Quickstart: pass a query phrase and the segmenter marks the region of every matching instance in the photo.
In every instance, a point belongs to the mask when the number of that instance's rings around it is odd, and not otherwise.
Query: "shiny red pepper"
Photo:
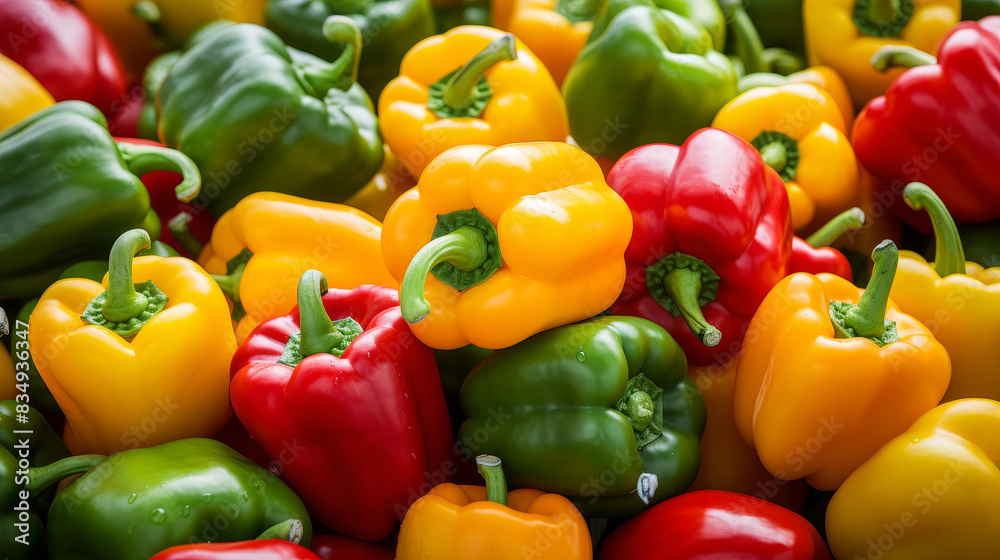
[[[879,66],[913,66],[897,78],[884,95],[871,101],[855,120],[851,141],[863,166],[884,183],[874,194],[875,199],[914,226],[931,231],[927,213],[912,211],[903,200],[902,191],[907,184],[914,181],[926,183],[939,195],[957,222],[985,222],[1000,218],[1000,175],[995,172],[1000,156],[1000,78],[1000,16],[957,25],[941,41],[936,62],[932,56],[898,47],[885,47],[872,60]]]
[[[393,560],[395,556],[394,549],[383,546],[382,543],[374,544],[363,542],[337,535],[313,535],[311,549],[321,560]]]
[[[789,273],[805,272],[810,274],[829,273],[853,282],[853,273],[848,259],[838,250],[828,246],[848,231],[859,229],[863,227],[865,220],[865,213],[859,207],[854,207],[838,215],[807,238],[803,239],[797,236],[793,237],[792,253],[789,265]]]
[[[764,163],[756,149],[742,139],[718,129],[704,129],[691,135],[681,147],[657,143],[633,149],[617,162],[608,176],[608,183],[624,198],[633,215],[633,234],[626,252],[627,274],[625,288],[609,312],[646,318],[664,327],[679,342],[692,366],[723,363],[738,353],[747,325],[763,298],[788,273],[792,244],[792,231],[787,194],[780,176]]]
[[[154,556],[149,560],[323,560],[308,548],[284,540],[274,539],[259,540],[228,543],[196,544],[176,546],[163,551]],[[346,559],[351,557],[340,557]]]
[[[233,357],[231,397],[235,412],[250,433],[279,464],[283,479],[300,495],[312,514],[335,532],[374,543],[388,537],[411,503],[437,484],[449,480],[453,471],[451,429],[433,352],[417,340],[401,316],[396,289],[372,286],[326,292],[326,280],[319,271],[306,271],[298,287],[298,306],[288,314],[262,323],[252,332]]]
[[[815,528],[801,516],[777,505],[752,496],[717,490],[702,490],[681,495],[656,505],[624,524],[610,535],[601,549],[599,560],[694,560],[717,559],[761,560],[829,560],[831,556]]]
[[[158,240],[175,249],[183,256],[193,259],[197,258],[203,244],[208,243],[216,220],[206,208],[199,208],[193,204],[178,201],[174,188],[183,178],[178,174],[167,170],[144,174],[141,179],[150,195],[151,207],[157,214],[163,226]],[[160,143],[144,139],[116,137],[115,142],[164,147]]]

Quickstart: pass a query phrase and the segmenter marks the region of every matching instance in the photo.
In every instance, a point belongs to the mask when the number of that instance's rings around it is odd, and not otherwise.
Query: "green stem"
[[[725,0],[720,3],[729,26],[730,31],[734,41],[736,53],[743,63],[745,74],[770,71],[764,59],[764,46],[757,30],[745,9],[742,0]]]
[[[605,0],[556,0],[554,11],[573,23],[592,20],[600,10]]]
[[[132,4],[132,13],[146,24],[158,45],[160,51],[174,51],[183,48],[183,42],[179,39],[164,26],[162,22],[162,14],[157,4],[151,0],[141,0]]]
[[[477,86],[480,80],[489,69],[500,62],[516,60],[517,56],[515,40],[513,34],[507,34],[493,41],[458,70],[447,82],[444,87],[442,97],[445,104],[453,110],[459,110],[467,108],[475,102]]]
[[[89,471],[108,458],[103,455],[90,454],[92,455],[81,455],[68,457],[42,467],[30,468],[29,481],[25,489],[32,493],[43,491],[51,485],[69,476]]]
[[[760,149],[760,154],[765,163],[780,173],[786,167],[788,158],[787,150],[781,142],[772,142],[764,145]]]
[[[912,47],[895,45],[888,45],[880,48],[870,59],[870,64],[878,71],[883,73],[895,68],[905,68],[907,69],[921,66],[937,64],[937,59],[932,55]]]
[[[182,182],[175,187],[176,196],[180,201],[189,202],[197,196],[201,187],[201,177],[198,168],[190,158],[181,152],[163,147],[123,143],[118,143],[118,148],[130,172],[139,177],[149,172],[162,171],[173,171],[182,175]]]
[[[362,49],[362,38],[360,30],[355,22],[349,17],[341,15],[331,15],[323,22],[322,33],[325,39],[332,43],[346,43],[344,50],[336,60],[329,64],[312,66],[303,66],[298,69],[301,77],[317,97],[324,98],[329,90],[336,89],[347,91],[356,82]]]
[[[931,220],[936,241],[935,258],[932,266],[941,278],[954,274],[964,274],[966,270],[966,261],[963,245],[955,222],[943,202],[937,194],[925,184],[916,182],[908,184],[904,191],[903,196],[907,204],[915,210],[926,210]]]
[[[806,242],[813,247],[818,247],[829,246],[837,239],[849,231],[860,229],[864,226],[865,220],[865,212],[856,206],[843,212],[832,219],[807,238]]]
[[[772,72],[782,76],[786,76],[803,70],[807,67],[802,57],[786,49],[774,47],[763,49],[762,58],[768,72]]]
[[[717,328],[708,323],[703,314],[699,302],[699,295],[702,289],[702,275],[696,271],[686,268],[676,268],[664,275],[663,284],[666,293],[675,303],[694,335],[707,347],[715,347],[721,340],[721,333]]]
[[[304,526],[301,520],[296,519],[292,519],[277,524],[264,531],[264,532],[254,540],[265,540],[274,539],[287,541],[296,544],[300,544],[304,534]]]
[[[884,38],[899,37],[907,26],[915,10],[914,0],[856,0],[852,16],[853,20],[859,31],[870,36]]]
[[[181,212],[168,221],[168,229],[176,240],[196,259],[203,249],[203,244],[190,232],[189,225],[194,218],[186,212]]]
[[[135,229],[122,234],[114,244],[110,254],[109,267],[107,297],[102,309],[102,313],[105,319],[114,323],[126,322],[138,316],[147,309],[149,303],[146,296],[136,291],[133,281],[132,269],[133,259],[137,253],[150,248],[150,239],[148,233],[141,229]]]
[[[898,252],[894,243],[890,240],[884,240],[873,250],[872,257],[875,265],[869,282],[857,305],[850,308],[846,313],[844,319],[844,324],[854,330],[855,336],[870,338],[881,338],[885,332],[885,316],[889,295],[898,263]]]
[[[298,300],[301,336],[299,344],[299,353],[304,357],[316,354],[329,353],[331,349],[338,346],[344,337],[342,333],[336,329],[325,308],[322,297],[328,290],[327,278],[320,271],[313,269],[307,271],[302,275],[298,287]]]
[[[507,506],[507,486],[500,459],[496,456],[483,454],[476,457],[477,468],[482,477],[484,478],[487,491],[487,500],[496,503]]]
[[[626,414],[635,431],[640,432],[644,431],[653,420],[655,409],[655,405],[652,399],[648,393],[641,391],[637,391],[630,396],[627,402],[626,409]]]
[[[798,141],[791,137],[781,132],[764,130],[750,142],[757,149],[765,163],[774,169],[785,182],[795,178],[801,157]]]
[[[463,226],[447,234],[432,240],[415,255],[408,266],[401,285],[400,296],[401,309],[404,319],[411,324],[418,323],[430,313],[430,305],[424,297],[424,288],[427,276],[436,265],[446,262],[463,271],[472,271],[482,266],[487,260],[489,246],[482,230],[471,226]]]

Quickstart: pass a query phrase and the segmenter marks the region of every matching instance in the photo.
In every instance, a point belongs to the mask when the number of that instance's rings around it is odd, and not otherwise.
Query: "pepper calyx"
[[[662,435],[663,425],[662,395],[664,390],[640,373],[627,382],[625,391],[616,405],[616,409],[628,418],[634,430],[638,450],[647,445]]]
[[[716,327],[708,323],[701,311],[702,307],[715,300],[720,278],[711,267],[702,260],[687,254],[675,252],[646,268],[647,288],[652,298],[673,316],[677,317],[682,315],[696,337],[705,345],[711,347],[718,345],[721,340],[721,334]]]
[[[795,178],[801,157],[798,141],[788,135],[775,131],[762,131],[751,143],[761,155],[764,162],[778,172],[783,181],[788,181]]]

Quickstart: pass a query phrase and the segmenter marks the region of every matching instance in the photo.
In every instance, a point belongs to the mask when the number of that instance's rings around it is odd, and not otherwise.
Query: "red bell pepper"
[[[298,290],[298,306],[288,314],[260,324],[233,356],[231,396],[235,412],[250,433],[281,466],[283,479],[301,496],[312,514],[335,532],[374,543],[388,537],[410,504],[435,485],[448,480],[453,469],[450,423],[433,352],[417,340],[402,317],[396,290],[374,286],[326,292],[326,280],[320,272],[312,269],[302,276]],[[295,456],[282,459],[292,441]]]
[[[308,548],[299,545],[303,535],[303,526],[300,520],[290,520],[270,528],[255,540],[226,543],[201,543],[175,546],[162,551],[153,556],[150,560],[322,560]]]
[[[627,275],[623,293],[610,309],[611,313],[644,317],[666,328],[682,347],[691,365],[721,364],[738,353],[748,323],[766,294],[788,273],[793,240],[787,193],[779,175],[765,164],[757,150],[742,139],[719,129],[704,129],[691,135],[681,147],[657,143],[634,149],[616,162],[607,180],[628,204],[633,216],[633,235],[626,252]],[[711,348],[722,341],[722,349]]]
[[[322,560],[393,560],[395,556],[394,549],[386,547],[381,544],[372,544],[337,535],[315,535],[312,540],[311,550]]]
[[[799,515],[780,506],[752,496],[717,490],[701,490],[674,497],[652,507],[621,526],[608,537],[600,552],[600,560],[692,560],[709,558],[751,560],[830,560],[829,551],[814,527]]]
[[[125,72],[117,54],[103,31],[89,21],[79,8],[63,0],[8,0],[0,2],[0,53],[15,61],[35,77],[56,101],[81,100],[93,104],[111,120],[115,118],[116,110],[128,101]]]
[[[930,223],[925,213],[912,211],[903,200],[902,191],[909,182],[918,181],[928,184],[942,199],[957,222],[983,222],[1000,219],[1000,177],[994,167],[1000,156],[1000,77],[1000,17],[987,17],[978,22],[964,22],[952,29],[941,42],[936,63],[933,56],[899,47],[885,47],[877,53],[873,61],[878,66],[913,66],[897,78],[884,95],[871,101],[857,118],[852,131],[852,143],[862,165],[885,184],[874,193],[875,198],[912,225],[930,232]]]
[[[848,259],[838,250],[828,246],[845,233],[863,227],[865,219],[865,214],[860,208],[854,207],[838,215],[807,238],[803,239],[797,236],[793,237],[792,253],[789,265],[789,274],[803,272],[811,274],[828,273],[836,275],[853,282],[853,273]]]
[[[174,248],[181,255],[195,260],[202,247],[210,238],[216,220],[206,208],[199,208],[193,204],[178,201],[174,188],[182,179],[180,174],[168,171],[159,171],[145,174],[140,178],[150,194],[151,206],[164,226],[158,240]],[[144,139],[115,137],[115,142],[163,147],[160,143]]]

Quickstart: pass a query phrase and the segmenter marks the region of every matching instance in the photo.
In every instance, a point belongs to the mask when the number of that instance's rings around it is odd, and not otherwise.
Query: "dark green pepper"
[[[349,44],[333,64],[285,45],[273,32],[253,24],[234,24],[213,31],[182,55],[169,71],[158,92],[159,134],[165,144],[183,151],[196,162],[206,182],[195,204],[210,209],[217,217],[253,192],[275,191],[322,201],[342,201],[364,186],[379,169],[383,156],[383,148],[371,100],[355,80],[361,49],[361,33],[350,18],[332,15],[323,25],[324,35],[331,41]]]
[[[78,101],[66,101],[41,110],[0,134],[0,167],[4,172],[4,182],[0,189],[0,298],[20,299],[39,295],[68,266],[83,260],[105,258],[118,235],[130,229],[143,228],[154,238],[160,234],[159,218],[151,208],[149,195],[139,177],[148,172],[166,170],[179,172],[185,177],[177,188],[178,198],[185,201],[194,198],[201,184],[198,170],[189,158],[178,152],[160,147],[116,144],[108,131],[105,118],[94,106]]]
[[[1000,0],[962,0],[961,7],[961,16],[962,20],[978,20],[991,15],[1000,15]]]
[[[271,527],[293,520],[300,520],[305,527],[301,543],[308,547],[311,537],[311,524],[304,504],[286,485],[271,473],[218,441],[198,438],[175,441],[153,447],[128,450],[115,454],[72,483],[55,498],[48,516],[50,560],[145,560],[171,546],[200,542],[228,542],[254,539]]]
[[[442,6],[432,3],[433,10],[437,33],[444,33],[450,29],[464,25],[470,25],[491,26],[489,0],[461,0],[452,6]]]
[[[403,57],[417,42],[435,33],[435,23],[429,0],[268,0],[265,16],[267,27],[274,31],[291,47],[299,49],[329,61],[335,61],[344,51],[344,45],[330,42],[322,33],[323,22],[331,15],[342,15],[350,17],[360,29],[365,42],[360,61],[357,80],[376,102],[385,85],[398,75]]]
[[[784,49],[800,57],[805,57],[805,46],[803,16],[803,0],[740,0],[744,7],[765,46]]]
[[[496,351],[470,374],[461,391],[461,404],[469,418],[461,427],[459,441],[469,458],[484,452],[503,457],[506,473],[512,485],[558,493],[573,499],[587,517],[623,517],[687,490],[696,476],[700,462],[699,441],[707,419],[703,399],[686,372],[686,359],[679,345],[659,326],[642,318],[607,316],[581,323],[544,331],[512,347]]]
[[[459,396],[461,388],[465,380],[474,368],[493,352],[492,350],[481,348],[471,344],[460,348],[451,350],[434,350],[435,357],[447,406],[454,433],[457,433],[458,429],[465,417],[459,402]]]
[[[650,0],[612,0],[596,20],[593,33],[571,68],[563,84],[571,134],[577,143],[592,154],[617,159],[629,150],[645,144],[662,142],[680,144],[694,131],[709,126],[718,110],[736,95],[737,76],[732,64],[722,53],[713,50],[712,39],[704,28],[691,20],[670,11],[658,9]]]

